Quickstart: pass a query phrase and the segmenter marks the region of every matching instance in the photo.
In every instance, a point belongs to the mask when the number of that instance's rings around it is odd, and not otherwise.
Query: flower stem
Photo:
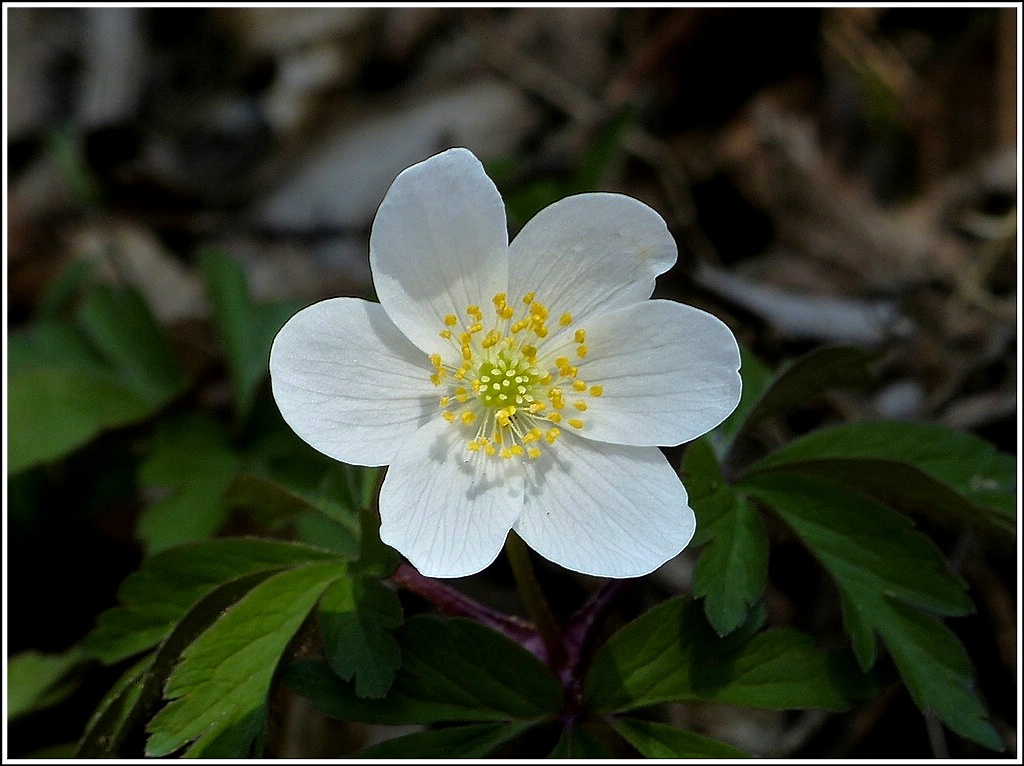
[[[549,668],[562,668],[567,658],[566,651],[558,626],[548,603],[535,576],[528,548],[522,540],[514,531],[510,531],[506,540],[505,549],[521,597],[528,615],[535,625],[547,651]]]
[[[422,575],[410,565],[403,562],[390,578],[394,584],[416,594],[445,613],[453,616],[470,618],[504,634],[513,640],[522,644],[532,651],[536,639],[534,630],[518,618],[509,616],[491,609],[449,586],[443,584]]]

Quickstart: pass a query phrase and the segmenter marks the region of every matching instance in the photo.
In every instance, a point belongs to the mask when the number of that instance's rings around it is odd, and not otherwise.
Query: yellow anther
[[[487,334],[482,342],[482,348],[490,348],[498,344],[501,339],[500,333],[496,330],[492,329]]]
[[[576,343],[584,343],[586,335],[585,330],[581,328],[576,330],[574,334],[574,339]]]
[[[483,328],[482,324],[478,322],[479,323],[475,323],[468,328],[468,331],[473,334],[481,332]]]
[[[472,382],[472,390],[474,394],[479,394],[481,387],[481,381],[478,379],[474,379]]]
[[[507,299],[506,293],[502,292],[498,292],[492,299],[492,303],[496,306],[501,306],[505,304]]]
[[[466,411],[462,413],[461,418],[462,422],[466,424],[470,424],[474,422],[476,418],[475,412],[470,411]]]
[[[524,453],[523,447],[517,444],[513,444],[508,450],[513,454],[511,455],[520,456]]]
[[[513,323],[510,328],[511,333],[515,334],[523,330],[530,324],[529,320],[520,320],[520,321]]]
[[[560,368],[568,366],[569,362],[568,358],[564,356],[560,356],[556,358],[555,363],[556,367]]]
[[[510,423],[510,419],[508,414],[503,410],[499,410],[496,414],[495,418],[497,423],[503,428],[509,427]]]
[[[569,425],[577,429],[582,429],[584,424],[581,419],[574,418],[568,420]]]
[[[447,314],[444,318],[444,324],[449,327],[451,327],[457,324],[457,317],[453,314]]]
[[[548,420],[553,423],[559,423],[562,421],[562,417],[560,413],[556,412],[551,412],[547,417]]]
[[[569,312],[565,312],[560,318],[559,323],[563,327],[571,324],[573,320],[572,316]]]
[[[538,413],[545,409],[546,405],[542,402],[534,402],[529,405],[529,411],[534,414]]]
[[[440,355],[435,353],[429,356],[429,360],[436,370],[440,370],[442,366],[442,360]]]
[[[531,291],[531,292],[526,293],[522,299],[523,303],[529,305],[534,302],[535,293]]]
[[[560,429],[554,427],[549,429],[545,435],[545,440],[547,444],[552,445],[558,437],[560,433]]]
[[[583,381],[578,379],[573,381],[572,386],[575,391],[581,392],[586,390],[586,383]]]
[[[537,351],[536,347],[528,344],[524,344],[521,348],[523,355],[529,359],[532,359],[536,357]]]
[[[513,453],[510,448],[504,447],[499,452],[501,458],[506,459],[510,459]]]
[[[442,417],[449,423],[453,423],[457,417],[452,412],[445,410],[447,411],[442,412]]]
[[[523,443],[529,443],[539,441],[542,437],[541,430],[537,427],[532,427],[523,437]]]
[[[439,399],[439,406],[443,408],[449,406],[451,399],[447,396],[441,396]]]
[[[548,308],[543,304],[535,301],[531,303],[530,308],[531,314],[541,320],[548,318]]]
[[[472,352],[471,347],[467,344],[463,344],[461,350],[463,359],[468,362],[472,359]]]
[[[538,458],[541,454],[541,450],[536,447],[529,447],[527,450],[527,454],[528,458],[532,460]]]
[[[480,450],[481,446],[476,439],[467,442],[467,449],[473,452],[476,452]]]
[[[452,333],[448,330],[443,330],[439,332],[439,336],[444,339],[449,340],[452,338]]]
[[[431,383],[435,386],[440,386],[441,382],[441,375],[438,373],[434,373],[429,376]]]
[[[511,319],[514,314],[514,311],[512,307],[505,304],[498,313],[502,319]]]
[[[458,338],[460,345],[464,346],[469,344],[471,341],[471,335],[467,332],[463,332],[459,334]]]
[[[454,375],[455,379],[461,380],[465,377],[468,372],[468,368],[464,366],[458,369]]]
[[[479,306],[474,304],[467,306],[466,310],[466,314],[478,320],[482,317],[482,312]]]
[[[588,406],[586,402],[582,400],[579,400],[574,403],[573,407],[578,411],[582,412],[587,410]]]
[[[549,373],[548,373],[538,380],[539,385],[547,385],[553,381],[553,376]]]
[[[589,348],[585,345],[579,345],[576,350],[577,355],[582,358],[586,356]]]
[[[603,386],[599,385],[594,385],[590,387],[590,394],[595,397],[600,397],[603,393]]]

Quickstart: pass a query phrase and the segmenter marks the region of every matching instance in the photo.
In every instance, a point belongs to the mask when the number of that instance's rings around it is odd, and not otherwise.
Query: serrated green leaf
[[[219,250],[209,248],[201,253],[199,260],[205,279],[207,292],[213,307],[213,316],[219,338],[223,345],[234,397],[236,418],[244,422],[251,410],[259,387],[269,374],[269,353],[274,336],[287,319],[302,307],[301,303],[292,301],[269,304],[255,304],[251,299],[245,274],[241,266]]]
[[[740,630],[725,638],[719,638],[706,622],[699,606],[680,597],[663,603],[622,628],[597,653],[584,683],[584,704],[600,711],[627,711],[663,702],[701,700],[778,710],[808,708],[843,710],[876,690],[873,679],[860,673],[850,653],[834,650],[816,650],[812,637],[793,630],[768,631],[748,638]]]
[[[160,553],[145,561],[141,569],[125,579],[118,592],[119,605],[101,614],[94,629],[82,642],[83,650],[110,665],[156,646],[171,630],[191,606],[222,583],[258,572],[271,572],[306,563],[334,559],[331,552],[303,545],[279,541],[252,539],[218,539],[183,545]]]
[[[693,582],[693,595],[704,598],[704,609],[710,623],[720,635],[726,635],[745,623],[750,609],[762,593],[767,575],[768,542],[757,511],[725,481],[709,441],[703,438],[693,443],[686,452],[682,466],[684,482],[690,490],[689,501],[696,515],[697,528],[692,545],[706,545],[695,568]]]
[[[324,638],[324,651],[332,668],[345,681],[355,680],[355,692],[359,697],[380,698],[390,688],[401,661],[400,647],[391,632],[401,625],[403,617],[401,604],[396,594],[377,580],[358,577],[337,580],[322,595],[319,610],[319,619]]]
[[[484,758],[490,756],[495,750],[521,736],[535,724],[528,722],[501,722],[465,725],[414,733],[388,740],[353,754],[357,758],[415,759],[432,758]]]
[[[263,571],[232,579],[220,584],[200,598],[176,623],[155,651],[145,656],[126,672],[104,698],[89,722],[77,748],[77,757],[96,758],[138,756],[142,754],[121,752],[132,736],[141,734],[144,726],[161,704],[165,686],[182,652],[228,608],[270,575],[272,571]]]
[[[158,406],[168,401],[181,391],[187,382],[173,354],[164,332],[143,299],[134,290],[118,289],[103,285],[94,285],[85,295],[76,315],[76,320],[91,343],[103,356],[122,382],[151,405]]]
[[[186,746],[188,756],[242,757],[247,754],[265,726],[266,702],[274,672],[288,644],[322,593],[332,582],[345,574],[343,563],[337,561],[304,564],[271,576],[248,592],[183,652],[181,661],[170,676],[165,693],[170,702],[149,722],[146,755],[154,757],[166,756]]]
[[[71,673],[89,659],[76,645],[66,652],[58,654],[44,654],[35,650],[23,651],[8,658],[6,668],[7,696],[7,720],[50,707],[67,698],[76,688],[78,679],[69,677]]]
[[[610,719],[611,726],[645,758],[707,758],[728,759],[749,757],[748,754],[728,744],[662,723],[627,717],[614,717]]]
[[[821,476],[898,506],[942,514],[952,513],[971,523],[983,522],[1015,535],[1016,517],[1016,458],[998,451],[992,444],[972,435],[959,433],[935,424],[881,421],[843,424],[811,433],[776,451],[750,469],[751,474],[784,471]]]
[[[285,678],[296,692],[309,698],[322,713],[342,719],[385,724],[427,724],[445,721],[492,721],[512,719],[533,720],[556,714],[562,707],[562,692],[557,680],[539,660],[518,644],[492,630],[472,621],[455,618],[442,620],[425,616],[414,616],[395,632],[402,652],[402,665],[388,694],[378,701],[357,697],[353,685],[342,681],[322,663],[310,662],[297,663],[286,670]]]
[[[795,475],[766,474],[745,478],[736,487],[771,506],[794,531],[861,608],[876,601],[885,594],[944,615],[964,615],[973,611],[973,605],[964,591],[963,583],[949,570],[941,553],[931,540],[915,531],[907,518],[863,496],[821,479]]]
[[[704,611],[709,621],[719,635],[723,637],[745,623],[751,606],[761,597],[767,576],[768,542],[757,510],[741,495],[727,486],[716,496],[705,501],[700,506],[726,506],[708,533],[714,537],[704,550],[694,570],[692,590],[694,597],[704,597]],[[694,503],[698,527],[703,522],[700,508]]]
[[[947,615],[962,615],[973,609],[960,581],[947,569],[941,554],[928,539],[912,531],[906,518],[868,499],[821,479],[795,475],[765,474],[742,481],[743,488],[774,508],[835,579],[844,595],[847,627],[851,632],[860,663],[872,658],[874,649],[866,634],[869,626],[882,637],[916,703],[924,710],[932,708],[952,730],[986,746],[1001,750],[999,738],[986,720],[984,708],[973,693],[969,659],[961,643],[940,621],[922,609]]]
[[[149,455],[139,468],[139,482],[149,496],[159,498],[149,503],[140,517],[136,532],[150,554],[187,542],[208,537],[216,532],[227,519],[229,511],[223,498],[241,463],[240,456],[228,445],[226,431],[217,421],[202,415],[193,413],[161,422],[157,427]]]
[[[1004,746],[999,736],[987,719],[988,715],[974,691],[969,658],[962,644],[953,632],[938,619],[893,599],[884,599],[888,610],[884,615],[885,621],[878,628],[915,703],[924,711],[930,709],[955,732],[993,750],[1002,751]]]

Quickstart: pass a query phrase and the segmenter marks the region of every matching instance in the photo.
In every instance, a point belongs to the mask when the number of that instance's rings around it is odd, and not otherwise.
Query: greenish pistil
[[[480,383],[478,397],[485,407],[492,409],[503,409],[510,406],[527,407],[535,401],[532,390],[539,377],[531,368],[526,360],[510,361],[500,354],[497,360],[485,361],[480,365],[477,376]]]

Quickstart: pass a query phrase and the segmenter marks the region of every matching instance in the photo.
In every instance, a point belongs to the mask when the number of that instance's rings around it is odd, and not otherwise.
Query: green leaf
[[[857,347],[825,346],[815,349],[784,367],[771,380],[755,403],[748,411],[736,434],[737,439],[766,417],[806,405],[817,396],[831,389],[868,389],[874,381],[868,365],[878,356]]]
[[[955,732],[995,751],[1004,751],[1002,740],[987,719],[987,713],[974,692],[969,658],[962,644],[953,632],[938,619],[893,599],[886,599],[887,611],[885,624],[878,628],[915,703],[923,710],[930,709]]]
[[[86,294],[77,314],[78,327],[65,323],[47,321],[11,338],[9,359],[8,402],[8,473],[12,474],[61,457],[80,448],[106,430],[122,427],[148,418],[182,391],[187,384],[158,324],[140,297],[131,291],[95,286]]]
[[[740,350],[742,387],[740,400],[735,410],[718,426],[708,435],[717,456],[722,460],[727,455],[751,412],[756,406],[771,379],[771,373],[764,363],[745,346],[741,345]]]
[[[274,575],[251,590],[186,649],[168,682],[165,695],[171,701],[149,722],[146,755],[153,757],[166,756],[186,746],[188,756],[242,757],[260,748],[259,739],[265,728],[267,698],[275,669],[288,644],[320,596],[330,583],[344,575],[344,565],[337,561],[305,564]]]
[[[79,370],[55,368],[38,368],[10,373],[8,381],[8,474],[15,474],[30,467],[57,459],[82,447],[104,431],[144,420],[155,411],[151,404],[107,375]]]
[[[287,319],[302,307],[301,303],[292,301],[261,305],[252,303],[245,274],[241,266],[219,250],[211,248],[201,252],[199,261],[205,277],[207,290],[213,307],[213,317],[219,337],[224,349],[234,397],[236,417],[241,423],[248,417],[260,386],[269,374],[269,353],[275,335]]]
[[[759,599],[763,591],[767,575],[768,553],[768,541],[757,510],[741,495],[726,486],[718,495],[701,505],[706,507],[713,504],[720,506],[713,511],[719,515],[713,524],[707,524],[705,534],[713,535],[713,539],[703,551],[694,571],[692,590],[694,597],[704,597],[704,611],[709,621],[720,636],[725,636],[745,623],[751,606]],[[698,527],[702,522],[702,511],[695,507]]]
[[[696,516],[697,528],[693,544],[707,544],[694,570],[692,595],[704,598],[704,610],[709,621],[719,635],[727,635],[745,623],[751,607],[761,596],[767,576],[768,541],[756,509],[724,480],[709,441],[702,439],[693,443],[687,451],[683,463],[683,471],[686,483],[693,488],[689,499]]]
[[[199,414],[194,413],[161,422],[155,432],[150,453],[139,469],[140,484],[148,496],[160,498],[147,505],[140,518],[136,532],[151,554],[179,544],[208,537],[216,532],[226,520],[229,512],[223,498],[240,465],[240,456],[228,446],[226,431],[217,421]]]
[[[483,758],[492,754],[495,750],[521,736],[535,724],[528,722],[501,722],[466,725],[415,733],[388,740],[353,754],[357,758],[415,759],[432,758]]]
[[[498,633],[475,622],[456,618],[442,620],[425,616],[414,616],[395,633],[401,647],[402,665],[388,694],[380,700],[360,699],[351,683],[342,682],[324,663],[300,662],[287,669],[284,677],[296,692],[311,699],[316,708],[327,715],[343,719],[385,724],[428,724],[443,721],[535,720],[558,713],[562,706],[562,692],[558,682],[546,667],[523,647]]]
[[[94,268],[93,264],[87,260],[77,259],[70,262],[53,282],[48,285],[37,306],[35,314],[36,324],[41,320],[48,321],[58,321],[66,309],[80,292],[86,279]]]
[[[308,546],[278,541],[251,539],[219,539],[187,544],[162,552],[145,561],[140,570],[127,577],[118,591],[119,605],[100,614],[96,627],[82,642],[83,649],[103,662],[111,664],[151,648],[164,639],[179,619],[200,599],[222,583],[259,572],[272,572],[307,563],[334,559],[333,553]]]
[[[273,572],[264,571],[232,579],[218,585],[189,608],[161,642],[156,651],[146,655],[124,674],[102,701],[87,726],[77,750],[77,757],[90,758],[138,756],[142,753],[122,753],[124,745],[135,735],[141,735],[143,727],[162,703],[164,688],[182,652],[232,605]]]
[[[719,638],[705,621],[700,607],[679,597],[661,604],[619,630],[597,653],[584,684],[584,704],[600,711],[626,711],[664,702],[700,700],[777,710],[800,708],[847,709],[855,700],[872,694],[877,689],[873,679],[860,673],[848,652],[816,650],[811,636],[790,630],[767,631],[748,638],[740,630],[725,638]]]
[[[24,651],[7,658],[7,720],[48,708],[67,698],[77,688],[78,680],[70,674],[89,659],[77,646],[61,654],[46,654],[33,650]]]
[[[610,755],[601,742],[589,729],[587,725],[578,722],[564,728],[557,743],[546,757],[550,759],[586,759],[609,758]]]
[[[863,496],[821,479],[794,475],[749,476],[736,486],[771,506],[794,531],[859,606],[869,605],[888,595],[944,615],[964,615],[973,611],[973,604],[964,591],[963,583],[949,570],[941,553],[931,540],[915,531],[907,518]]]
[[[869,627],[882,637],[915,701],[923,711],[930,707],[956,732],[993,749],[1001,749],[1000,739],[986,720],[985,710],[972,691],[971,666],[961,642],[939,621],[922,609],[946,615],[963,615],[974,609],[960,582],[947,568],[940,552],[928,539],[913,531],[907,519],[867,498],[820,479],[795,475],[766,474],[744,480],[741,487],[772,507],[797,534],[837,582],[844,595],[844,615],[862,666],[874,658],[874,645],[868,634]]]
[[[332,668],[343,680],[350,681],[355,677],[355,691],[358,696],[378,698],[384,695],[390,688],[401,661],[400,647],[391,632],[401,625],[403,617],[401,604],[396,594],[379,581],[358,577],[338,580],[327,589],[321,598],[319,616],[325,644],[324,651]]]
[[[155,407],[167,402],[182,390],[187,383],[175,358],[164,332],[142,298],[133,290],[112,288],[104,285],[95,285],[85,295],[76,316],[78,323],[94,347],[98,349],[121,380],[136,393]]]
[[[610,722],[614,729],[646,758],[708,758],[729,759],[750,757],[746,753],[728,744],[662,723],[627,717],[612,717]]]
[[[1005,532],[1016,534],[1016,458],[999,451],[987,441],[933,424],[882,421],[843,424],[811,433],[776,451],[751,468],[749,474],[784,471],[824,477],[897,506],[943,514],[952,513],[971,523],[984,522]]]

